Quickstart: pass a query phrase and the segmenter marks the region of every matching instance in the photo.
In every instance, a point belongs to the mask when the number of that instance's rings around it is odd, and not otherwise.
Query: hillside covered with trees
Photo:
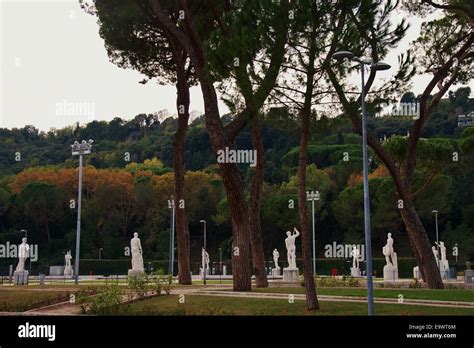
[[[104,259],[124,259],[123,250],[135,231],[140,232],[146,260],[168,260],[170,214],[167,201],[173,193],[173,137],[177,129],[177,119],[160,112],[152,115],[139,115],[128,121],[117,118],[109,122],[94,121],[84,125],[42,132],[29,125],[20,129],[0,129],[0,243],[20,240],[19,230],[28,229],[29,242],[40,244],[40,265],[62,264],[64,250],[74,249],[76,208],[71,203],[77,196],[77,159],[71,156],[70,146],[75,140],[94,139],[93,152],[85,160],[81,259],[95,259],[101,247]],[[415,203],[430,238],[434,239],[433,209],[439,210],[441,238],[450,249],[458,242],[460,261],[472,259],[474,255],[474,208],[472,179],[474,175],[474,128],[457,128],[457,115],[471,111],[474,105],[469,88],[460,88],[441,102],[424,128],[418,152],[420,159],[414,184],[420,191]],[[316,207],[316,242],[318,259],[324,257],[324,245],[334,243],[363,243],[363,203],[361,138],[352,131],[350,123],[343,118],[312,118],[308,149],[307,190],[318,190],[322,196]],[[225,258],[229,258],[232,242],[230,213],[222,181],[202,116],[191,123],[186,137],[185,158],[185,199],[191,238],[191,262],[199,263],[202,238],[202,219],[208,221],[208,249],[212,259],[217,261],[221,247]],[[268,260],[274,248],[282,249],[286,230],[298,225],[297,194],[298,181],[297,172],[299,148],[298,135],[299,122],[289,117],[287,109],[270,109],[262,125],[262,135],[265,148],[265,165],[261,212],[263,246]],[[373,237],[375,257],[380,257],[387,231],[393,233],[401,257],[411,257],[404,226],[400,221],[393,181],[386,168],[372,153],[370,181]],[[375,118],[369,117],[369,128],[378,138],[385,139],[384,146],[396,159],[411,123],[409,119],[393,117]],[[236,138],[236,148],[252,149],[250,129],[246,127]],[[246,165],[239,165],[244,180],[249,181],[254,169]],[[232,122],[232,116],[224,116],[224,122]],[[454,152],[459,154],[459,161],[452,160]],[[290,199],[295,202],[294,209],[289,209]]]

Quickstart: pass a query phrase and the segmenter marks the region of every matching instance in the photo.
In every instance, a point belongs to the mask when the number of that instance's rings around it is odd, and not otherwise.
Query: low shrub
[[[141,299],[145,298],[150,289],[149,283],[149,279],[148,275],[144,273],[144,274],[136,276],[132,276],[128,278],[128,286],[131,291],[129,295],[130,299],[131,300],[135,298]]]
[[[122,305],[124,293],[118,284],[112,284],[101,288],[95,295],[87,294],[83,294],[78,297],[78,301],[81,306],[81,311],[84,313],[89,313],[99,315],[112,315],[125,314],[128,307]]]
[[[162,295],[161,294],[163,290],[168,296],[170,294],[172,286],[173,286],[173,279],[171,275],[166,275],[160,270],[159,270],[150,276],[154,292],[158,295]]]
[[[422,288],[422,284],[420,283],[418,279],[414,278],[412,282],[409,283],[408,287],[411,288]]]
[[[326,277],[319,279],[316,280],[316,286],[319,287],[358,287],[360,286],[360,282],[356,279],[353,276],[348,278],[344,276],[340,279],[339,279],[331,277]]]
[[[464,289],[464,284],[460,284],[446,283],[445,285],[445,289],[451,290]]]

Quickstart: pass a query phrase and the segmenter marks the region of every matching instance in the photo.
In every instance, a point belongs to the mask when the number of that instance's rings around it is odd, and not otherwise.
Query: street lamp
[[[206,226],[207,224],[205,220],[200,220],[201,223],[203,223],[204,229],[204,240],[203,247],[204,251],[203,252],[205,258],[206,248]],[[206,285],[206,264],[205,259],[202,266],[203,270],[203,284]],[[201,254],[201,260],[202,258],[203,254],[202,256]]]
[[[365,235],[366,253],[367,267],[366,271],[367,275],[368,301],[368,315],[374,315],[374,309],[373,286],[372,267],[371,233],[370,220],[370,202],[369,193],[368,170],[368,158],[367,139],[366,118],[365,95],[365,78],[364,74],[366,65],[370,67],[372,71],[386,70],[390,69],[390,65],[382,62],[374,62],[370,59],[355,56],[352,52],[346,51],[338,51],[333,54],[331,58],[338,60],[348,60],[357,62],[360,66],[361,76],[361,98],[362,120],[363,161],[364,196],[364,215]]]
[[[175,205],[174,200],[172,195],[168,201],[168,207],[170,210],[170,236],[169,255],[170,261],[169,268],[169,272],[172,276],[174,273],[174,241],[175,219]]]
[[[83,156],[91,153],[91,151],[93,140],[90,139],[89,141],[82,140],[81,144],[80,142],[75,141],[73,145],[71,145],[72,151],[72,156],[79,156],[79,175],[78,198],[77,226],[76,233],[76,244],[75,267],[75,284],[78,285],[79,277],[79,265],[80,243],[81,217],[82,186],[83,166]]]
[[[223,270],[222,265],[222,248],[219,248],[219,258],[220,262],[219,260],[220,277],[220,284],[221,282]]]
[[[313,274],[316,274],[316,258],[315,237],[315,201],[319,200],[320,196],[320,195],[319,191],[307,191],[307,201],[311,201],[312,203],[312,224],[313,252]]]
[[[438,215],[439,211],[438,210],[434,210],[431,212],[435,214],[435,220],[436,236],[436,240],[438,259],[438,269],[441,270],[440,263],[440,256],[439,239],[438,221]]]

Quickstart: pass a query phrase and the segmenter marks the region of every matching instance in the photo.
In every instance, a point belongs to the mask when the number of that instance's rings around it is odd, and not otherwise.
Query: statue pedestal
[[[129,269],[128,272],[128,277],[131,278],[136,278],[141,277],[145,275],[145,272],[140,270],[135,270]]]
[[[207,267],[206,269],[206,276],[209,276],[210,275],[210,271]],[[203,275],[203,268],[200,268],[200,272],[199,273],[202,278]]]
[[[49,275],[52,276],[64,276],[65,266],[50,266],[49,271]]]
[[[384,281],[394,281],[398,280],[398,268],[394,266],[390,265],[387,265],[383,267]]]
[[[68,277],[72,277],[74,273],[74,272],[72,268],[73,267],[66,267],[64,271],[64,276]]]
[[[448,279],[449,277],[449,261],[447,260],[441,260],[439,261],[440,267],[440,274],[442,279]]]
[[[282,276],[281,275],[281,268],[273,268],[272,271],[272,277]]]
[[[283,282],[286,283],[298,283],[298,270],[297,268],[295,269],[283,269]]]
[[[361,277],[361,273],[360,268],[352,268],[351,266],[351,276],[354,277]]]
[[[29,273],[28,271],[15,271],[14,274],[14,285],[28,285],[28,281]]]
[[[421,273],[418,266],[417,266],[413,268],[413,278],[419,280],[422,278],[421,275]]]

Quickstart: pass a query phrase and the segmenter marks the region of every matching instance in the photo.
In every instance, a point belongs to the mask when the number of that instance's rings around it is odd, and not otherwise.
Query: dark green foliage
[[[99,168],[120,168],[135,175],[143,169],[163,179],[170,172],[172,140],[177,125],[175,120],[162,113],[154,115],[140,115],[129,121],[116,118],[110,122],[92,122],[85,126],[42,132],[30,127],[19,129],[0,129],[0,243],[19,243],[21,239],[20,229],[27,228],[30,243],[40,243],[40,261],[33,264],[33,271],[40,269],[47,273],[50,265],[63,265],[65,250],[74,249],[76,209],[69,209],[69,200],[76,197],[76,186],[65,192],[53,183],[31,182],[19,192],[13,194],[10,185],[18,172],[40,165],[40,170],[50,170],[43,165],[55,165],[66,168],[77,168],[77,159],[71,157],[69,145],[75,140],[94,138],[93,153],[85,158],[86,163]],[[473,101],[465,97],[466,91],[461,89],[442,102],[433,117],[428,119],[426,127],[437,131],[429,131],[418,146],[414,190],[420,189],[433,172],[433,182],[415,198],[415,203],[430,238],[434,240],[433,208],[439,210],[440,235],[450,249],[459,242],[459,260],[473,259],[474,251],[470,247],[474,229],[474,186],[471,181],[474,176],[474,128],[458,129],[456,123],[456,112],[469,113]],[[126,221],[122,209],[128,206],[116,204],[125,196],[106,185],[94,195],[87,191],[84,196],[81,243],[81,269],[84,274],[125,274],[130,267],[129,258],[123,255],[132,231],[138,231],[142,239],[147,269],[168,268],[169,218],[167,200],[172,192],[172,178],[159,185],[163,189],[156,192],[151,178],[137,175],[132,181],[132,213]],[[353,133],[344,118],[328,119],[321,117],[312,128],[309,150],[309,165],[315,166],[317,176],[308,175],[308,188],[320,190],[324,197],[316,208],[316,241],[318,258],[324,253],[324,245],[334,242],[357,242],[363,240],[362,205],[362,185],[348,186],[348,178],[360,175],[362,167],[360,137]],[[273,248],[284,250],[283,240],[286,231],[297,224],[297,203],[294,179],[298,153],[298,137],[295,131],[296,123],[282,116],[278,118],[273,110],[265,119],[262,130],[266,150],[265,183],[262,201],[262,230],[265,252],[269,260]],[[186,203],[191,241],[191,260],[194,266],[200,259],[199,249],[202,243],[202,219],[208,220],[208,243],[212,261],[219,259],[218,247],[222,247],[224,260],[230,255],[232,242],[230,217],[220,177],[213,177],[205,186],[202,182],[186,189],[194,198]],[[374,251],[382,246],[389,230],[400,243],[399,255],[407,257],[411,254],[396,204],[397,199],[390,177],[377,177],[370,180]],[[202,118],[196,118],[190,126],[186,146],[187,169],[219,174]],[[386,147],[401,161],[406,145],[403,129],[412,121],[398,118],[371,119],[372,130],[382,138],[387,135]],[[245,128],[236,139],[237,148],[251,149],[249,130]],[[435,128],[441,118],[454,123],[454,130]],[[4,275],[12,259],[1,259],[0,266]],[[241,165],[244,180],[251,177],[249,167]],[[122,159],[125,151],[130,152],[133,164]],[[371,164],[371,173],[381,164],[375,157]],[[20,152],[22,160],[15,163],[15,152]],[[453,152],[459,152],[459,161],[453,162]],[[99,248],[103,248],[101,261],[97,260]],[[295,202],[294,209],[289,209],[290,198]],[[344,161],[344,153],[348,153],[348,161]],[[140,127],[146,117],[146,126]],[[223,122],[230,122],[226,115]]]

